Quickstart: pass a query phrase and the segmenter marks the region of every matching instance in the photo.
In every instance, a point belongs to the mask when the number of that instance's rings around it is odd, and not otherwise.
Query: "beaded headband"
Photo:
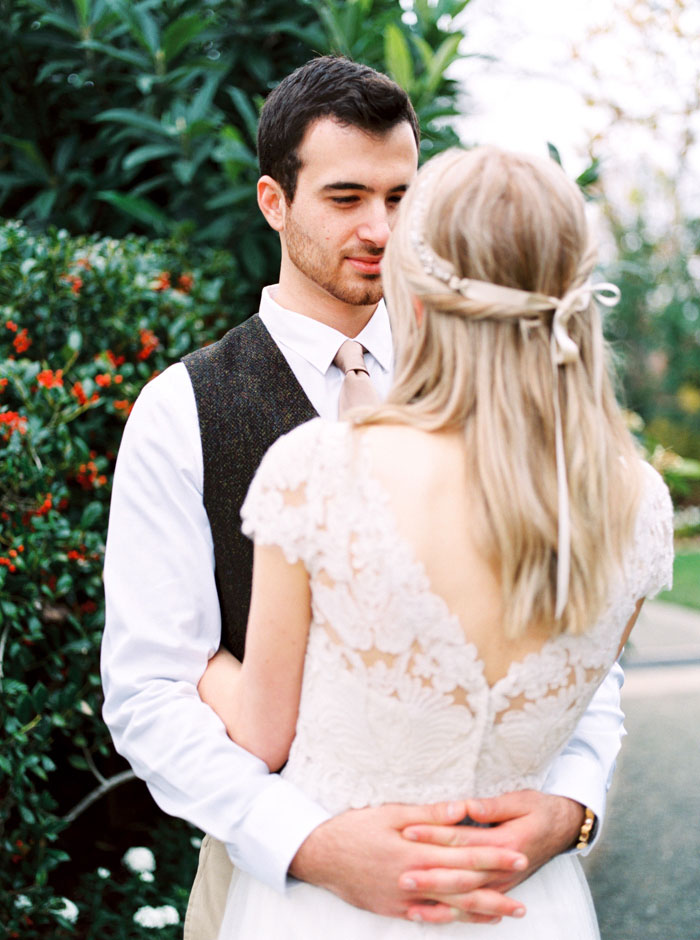
[[[609,282],[587,283],[567,291],[562,298],[516,289],[479,280],[458,277],[452,264],[437,254],[425,239],[425,221],[427,216],[429,182],[437,173],[439,165],[422,172],[414,185],[414,194],[409,223],[409,236],[414,250],[426,273],[445,283],[448,288],[469,300],[499,307],[499,319],[514,318],[526,325],[535,325],[540,321],[538,314],[553,310],[550,339],[550,351],[553,374],[553,401],[555,420],[555,446],[558,506],[557,573],[555,619],[560,619],[568,601],[571,552],[571,519],[559,393],[559,367],[575,362],[579,357],[579,348],[566,330],[570,317],[586,310],[593,299],[607,307],[615,306],[620,298],[619,287]],[[489,319],[496,318],[487,314],[476,318]]]

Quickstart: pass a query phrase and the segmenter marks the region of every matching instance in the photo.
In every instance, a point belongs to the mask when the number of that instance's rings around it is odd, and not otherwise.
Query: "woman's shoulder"
[[[299,425],[290,431],[280,436],[269,449],[268,455],[273,454],[280,455],[275,459],[285,459],[294,454],[304,454],[312,450],[331,446],[348,435],[349,426],[345,423],[317,417]]]
[[[652,513],[672,521],[673,507],[669,489],[660,473],[647,461],[640,458],[639,465],[642,484],[642,493],[640,503],[640,513]]]
[[[278,438],[271,446],[265,455],[258,470],[258,476],[268,477],[273,476],[280,482],[285,482],[287,486],[298,486],[314,472],[318,472],[329,460],[337,462],[341,449],[337,446],[347,436],[348,426],[340,422],[333,422],[320,418],[316,418],[298,426]]]
[[[642,488],[635,528],[635,554],[638,573],[644,573],[644,585],[640,585],[639,596],[653,596],[663,589],[672,585],[674,549],[673,507],[669,490],[661,475],[646,461],[640,460],[640,469]]]

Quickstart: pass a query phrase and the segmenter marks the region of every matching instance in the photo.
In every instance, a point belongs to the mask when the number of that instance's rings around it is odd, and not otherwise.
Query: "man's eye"
[[[389,204],[393,206],[397,206],[402,200],[404,194],[402,193],[400,194],[392,195],[387,200]]]
[[[332,197],[333,203],[339,205],[350,205],[355,203],[359,200],[357,196],[344,196],[340,197]]]

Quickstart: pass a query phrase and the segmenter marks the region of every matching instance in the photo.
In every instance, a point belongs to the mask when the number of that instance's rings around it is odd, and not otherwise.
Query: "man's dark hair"
[[[330,117],[347,126],[353,126],[374,135],[383,135],[400,123],[409,122],[418,146],[419,140],[419,125],[414,109],[406,92],[389,78],[373,69],[343,57],[327,56],[311,60],[286,77],[269,95],[262,110],[258,131],[258,156],[261,175],[269,175],[280,184],[289,203],[294,199],[301,162],[298,149],[309,125],[320,118]]]

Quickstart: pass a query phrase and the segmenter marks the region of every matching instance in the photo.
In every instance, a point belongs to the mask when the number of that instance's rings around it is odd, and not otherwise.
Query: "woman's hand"
[[[205,671],[198,684],[197,689],[201,699],[213,709],[224,723],[230,736],[234,725],[238,702],[237,687],[241,669],[241,664],[228,650],[221,648],[209,662]]]

